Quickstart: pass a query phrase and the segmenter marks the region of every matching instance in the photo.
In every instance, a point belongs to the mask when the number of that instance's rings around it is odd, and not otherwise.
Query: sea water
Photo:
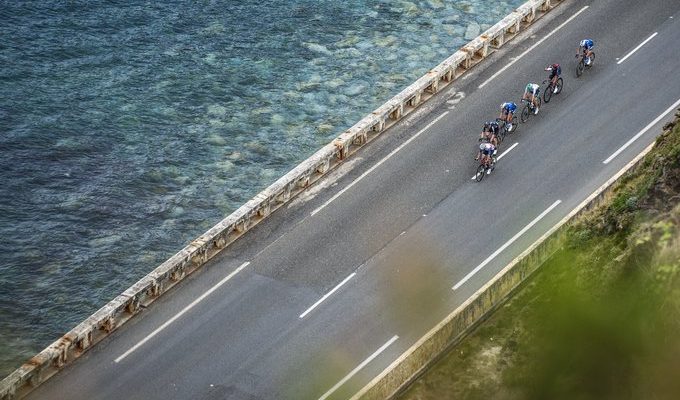
[[[510,12],[523,1],[292,0],[171,1],[0,1],[0,378],[45,347],[308,156]]]

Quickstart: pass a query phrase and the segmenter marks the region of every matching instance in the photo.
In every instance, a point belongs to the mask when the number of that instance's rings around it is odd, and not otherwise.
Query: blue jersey
[[[589,50],[593,48],[594,47],[594,43],[593,40],[589,39],[585,39],[580,42],[580,47],[585,48],[583,49]]]
[[[514,112],[516,110],[517,106],[514,102],[506,102],[501,105],[501,108],[506,111],[510,112]]]

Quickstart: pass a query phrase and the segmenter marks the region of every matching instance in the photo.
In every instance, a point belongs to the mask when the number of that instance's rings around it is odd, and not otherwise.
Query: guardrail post
[[[128,303],[125,308],[127,312],[131,314],[135,314],[138,310],[139,309],[140,301],[138,296],[133,296]]]
[[[420,105],[422,94],[419,90],[418,92],[414,93],[416,94],[407,101],[407,104],[412,107],[417,107],[419,103]]]
[[[116,322],[115,317],[111,316],[106,319],[102,325],[102,329],[103,329],[108,333],[112,332],[116,327]]]
[[[170,279],[176,282],[182,279],[185,275],[185,270],[184,266],[180,266],[174,270],[170,275]]]
[[[257,214],[259,217],[263,218],[270,214],[271,209],[271,205],[270,202],[266,202],[258,209]]]
[[[491,45],[496,48],[498,48],[502,47],[504,43],[505,33],[504,31],[500,31],[498,35],[491,40]]]
[[[325,174],[330,168],[330,159],[326,159],[324,162],[317,167],[316,171],[321,174]]]
[[[92,332],[88,331],[86,334],[76,339],[76,345],[79,350],[84,350],[88,348],[91,345],[92,341]]]
[[[389,118],[396,121],[397,120],[398,120],[402,117],[403,113],[403,104],[400,104],[396,109],[389,114]]]
[[[519,33],[519,32],[521,28],[521,18],[517,18],[514,24],[507,29],[508,33],[515,34]]]
[[[344,143],[344,142],[340,140],[337,140],[333,142],[334,146],[338,149],[338,159],[343,160],[347,157],[349,152],[348,145]]]

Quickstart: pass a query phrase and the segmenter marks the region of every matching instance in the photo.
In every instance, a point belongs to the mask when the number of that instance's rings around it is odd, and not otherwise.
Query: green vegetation
[[[600,207],[584,216],[570,226],[566,245],[505,304],[413,384],[401,398],[405,400],[432,399],[680,399],[680,204],[680,112],[674,122],[666,125],[653,150],[636,169],[618,182],[611,198]]]

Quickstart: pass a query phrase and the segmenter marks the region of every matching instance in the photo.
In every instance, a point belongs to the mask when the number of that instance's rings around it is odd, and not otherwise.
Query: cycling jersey
[[[495,121],[489,121],[484,124],[483,130],[486,131],[496,134],[498,133],[499,127],[498,123]]]
[[[540,85],[531,83],[527,85],[525,89],[525,93],[532,93],[535,97],[538,93],[539,89],[539,86]]]
[[[549,79],[551,79],[555,77],[556,76],[560,76],[561,74],[561,66],[558,64],[554,64],[545,69],[551,72],[550,73]]]
[[[488,142],[487,142],[480,144],[480,151],[485,155],[492,156],[496,148],[494,145]]]
[[[593,40],[589,39],[585,39],[580,42],[580,47],[584,49],[585,50],[589,50],[593,48],[594,47],[594,43]]]
[[[501,105],[502,110],[506,111],[507,112],[512,113],[516,110],[517,106],[514,102],[506,102]]]

